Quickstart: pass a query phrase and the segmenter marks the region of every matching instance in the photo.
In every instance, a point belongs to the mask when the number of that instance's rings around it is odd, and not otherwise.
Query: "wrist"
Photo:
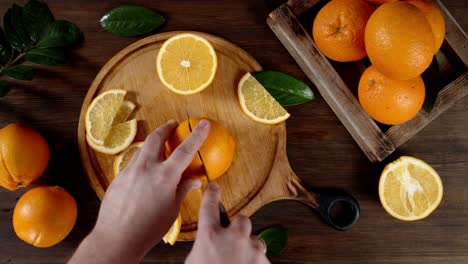
[[[102,263],[139,263],[144,256],[145,252],[139,246],[134,243],[130,241],[126,241],[121,237],[116,237],[109,235],[113,233],[100,229],[97,225],[91,232],[85,240],[92,249],[92,251],[96,253],[97,259],[102,260]]]

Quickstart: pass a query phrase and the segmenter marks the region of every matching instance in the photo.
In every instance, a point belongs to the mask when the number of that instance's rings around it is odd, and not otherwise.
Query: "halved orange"
[[[387,165],[384,169],[381,176],[379,184],[379,196],[384,209],[391,215],[401,220],[408,221],[413,221],[423,219],[433,212],[441,202],[443,194],[443,187],[442,182],[438,174],[430,165],[419,159],[407,156],[406,155]]]

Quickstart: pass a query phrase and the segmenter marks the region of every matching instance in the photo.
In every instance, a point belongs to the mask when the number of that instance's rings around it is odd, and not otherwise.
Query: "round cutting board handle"
[[[342,231],[350,229],[359,220],[360,214],[360,208],[356,199],[351,195],[342,190],[336,189],[316,189],[312,191],[308,191],[302,184],[297,176],[292,179],[289,186],[293,199],[301,202],[307,205],[320,215],[324,222],[325,222],[336,229]]]
[[[324,221],[333,227],[339,230],[347,230],[351,228],[359,219],[360,213],[360,208],[358,203],[354,197],[347,193],[341,190],[333,189],[322,189],[315,192],[317,201],[319,206],[316,208],[314,208],[320,215]]]

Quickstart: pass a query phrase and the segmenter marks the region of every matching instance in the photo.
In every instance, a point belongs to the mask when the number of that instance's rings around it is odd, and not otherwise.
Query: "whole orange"
[[[429,66],[432,60],[434,53],[434,36],[430,25],[422,12],[414,6],[405,2],[394,2],[384,4],[377,8],[370,18],[365,29],[365,44],[368,55],[371,62],[378,70],[392,79],[403,80],[412,79],[424,72]]]
[[[372,4],[377,6],[388,2],[394,2],[399,0],[365,0],[368,2]]]
[[[320,10],[315,18],[312,31],[314,40],[317,46],[324,55],[333,60],[341,62],[355,61],[361,59],[366,56],[366,51],[364,41],[364,33],[367,21],[374,10],[372,6],[363,0],[333,0],[328,3]]]
[[[0,130],[0,185],[10,190],[15,190],[21,187],[25,187],[29,185],[40,177],[47,167],[50,156],[49,146],[44,138],[35,130],[20,124],[10,124]]]
[[[374,119],[384,124],[391,125],[400,124],[409,120],[415,116],[422,107],[425,97],[425,88],[423,80],[420,76],[407,80],[393,80],[380,73],[374,66],[370,66],[363,73],[359,82],[358,93],[359,100],[364,110]]]
[[[199,151],[201,155],[207,171],[210,180],[215,180],[224,174],[229,168],[234,157],[235,149],[235,140],[228,130],[216,121],[205,118],[195,117],[190,119],[190,125],[194,129],[200,120],[205,119],[210,121],[210,133]],[[166,143],[166,156],[168,157],[190,134],[188,120],[184,120],[179,125],[169,137]],[[197,154],[183,175],[185,177],[203,177],[205,173],[200,159]]]
[[[13,215],[13,225],[15,232],[20,239],[36,247],[44,248],[53,246],[63,240],[71,231],[75,223],[77,215],[77,206],[73,197],[62,188],[57,186],[40,186],[32,189],[27,192],[20,198],[15,207]]]
[[[436,53],[440,48],[442,44],[445,37],[445,23],[444,18],[441,12],[432,2],[424,0],[409,0],[407,2],[417,7],[421,11],[422,11],[429,23],[432,29],[434,35],[435,41],[435,49],[434,53]]]

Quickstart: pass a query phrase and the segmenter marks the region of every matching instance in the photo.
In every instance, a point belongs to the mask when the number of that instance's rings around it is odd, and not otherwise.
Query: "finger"
[[[189,165],[197,154],[197,152],[204,142],[208,136],[210,126],[209,121],[205,120],[201,120],[198,124],[193,130],[189,137],[182,142],[174,151],[171,155],[166,162],[169,163],[172,168],[177,171],[177,174],[181,174]]]
[[[229,230],[231,230],[240,234],[244,236],[250,236],[251,231],[252,229],[252,225],[250,219],[242,215],[236,215],[233,219],[229,227]]]
[[[202,184],[202,182],[198,179],[188,179],[180,182],[177,189],[176,194],[176,201],[178,206],[180,206],[185,198],[188,192],[193,189],[197,189],[201,188]]]
[[[114,177],[116,178],[123,174],[126,170],[128,170],[133,167],[137,160],[140,153],[140,149],[138,149],[133,155],[127,165],[123,170],[119,171],[119,173]]]
[[[266,253],[266,245],[265,241],[257,236],[253,235],[252,234],[251,239],[252,245],[255,250],[264,254]]]
[[[173,120],[169,120],[168,122],[159,127],[150,134],[146,139],[143,145],[140,150],[138,157],[140,162],[147,162],[151,163],[156,162],[161,160],[163,152],[164,147],[164,143],[169,135],[176,126],[178,124]]]
[[[219,187],[217,183],[212,182],[208,184],[208,185],[204,192],[199,213],[199,224],[198,226],[199,230],[205,230],[220,227],[219,204]]]
[[[135,152],[128,163],[127,167],[129,167],[138,160],[139,154],[140,156],[141,148],[139,148],[139,149],[135,151]]]
[[[271,264],[271,263],[268,259],[264,253],[257,253],[254,257],[254,259],[249,263],[262,264]]]

